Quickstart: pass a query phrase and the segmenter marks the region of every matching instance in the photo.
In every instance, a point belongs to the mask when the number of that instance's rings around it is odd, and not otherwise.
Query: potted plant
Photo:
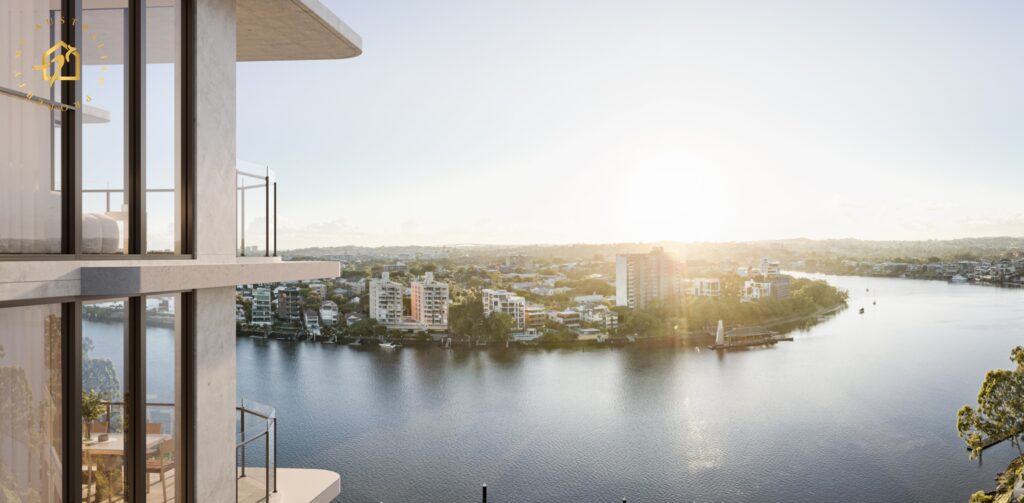
[[[81,405],[82,416],[84,423],[86,434],[86,439],[91,438],[91,433],[92,423],[101,417],[104,412],[104,406],[101,395],[93,390],[87,391],[83,391]]]

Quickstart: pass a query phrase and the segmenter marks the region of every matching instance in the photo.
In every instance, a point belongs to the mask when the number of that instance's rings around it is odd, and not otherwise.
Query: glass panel
[[[179,47],[180,6],[178,2],[163,0],[158,1],[148,0],[146,14],[146,183],[147,252],[177,254],[181,253],[180,240],[181,232],[180,183],[179,132],[180,117],[178,113],[181,96],[179,85],[180,52]]]
[[[268,243],[273,253],[274,206],[273,187],[276,178],[274,172],[265,166],[239,160],[237,160],[237,202],[236,223],[238,254],[242,256],[263,256],[268,254]]]
[[[83,447],[82,451],[83,485],[82,500],[88,502],[98,502],[102,500],[123,499],[126,493],[125,476],[125,431],[126,426],[124,405],[126,388],[124,359],[126,335],[127,300],[122,299],[84,304],[82,316],[82,385]]]
[[[82,43],[80,50],[83,60],[81,81],[83,100],[82,157],[82,253],[127,253],[127,209],[126,184],[127,178],[125,126],[126,77],[126,3],[115,1],[85,0],[83,4]]]
[[[150,297],[146,301],[146,362],[147,382],[146,401],[147,457],[146,464],[148,488],[147,501],[165,502],[175,498],[175,462],[177,455],[175,448],[175,440],[178,434],[178,426],[175,419],[179,376],[175,370],[180,367],[177,361],[181,334],[180,325],[180,294]]]
[[[61,346],[62,338],[60,304],[0,309],[0,412],[0,501],[61,502],[62,468],[61,435]]]
[[[62,63],[69,50],[59,45],[58,35],[61,17],[59,11],[50,11],[50,0],[0,0],[0,253],[22,254],[31,253],[47,254],[60,253],[61,201],[59,186],[60,131],[56,113],[51,112],[49,102],[59,102],[60,77],[73,77],[75,66]],[[51,61],[44,71],[44,60]]]

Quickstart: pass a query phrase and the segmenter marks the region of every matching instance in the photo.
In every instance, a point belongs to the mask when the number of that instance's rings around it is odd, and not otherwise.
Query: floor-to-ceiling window
[[[125,254],[129,252],[129,170],[133,169],[127,155],[126,121],[128,108],[127,97],[127,81],[129,66],[127,36],[128,9],[126,1],[83,0],[81,34],[82,76],[81,177],[82,189],[81,252],[91,254]]]
[[[182,341],[181,312],[181,293],[147,297],[145,302],[146,430],[147,453],[146,462],[147,501],[160,502],[175,500],[177,483],[179,478],[177,441],[179,437],[178,402],[181,361],[180,348]]]
[[[51,0],[0,0],[0,254],[57,254],[61,252],[60,137],[59,110],[53,111],[49,105],[60,102],[61,77],[65,72],[74,72],[74,59],[65,65],[65,49],[59,46],[61,12],[51,10]]]
[[[61,356],[62,340],[61,305],[56,304],[25,307],[0,308],[0,501],[61,502],[62,470],[62,360]]]
[[[124,499],[128,491],[126,472],[128,417],[126,410],[127,373],[125,364],[126,346],[129,335],[128,314],[129,304],[127,299],[114,299],[83,304],[81,329],[82,351],[82,389],[81,410],[83,426],[82,465],[82,500],[88,502]]]
[[[182,175],[180,131],[181,109],[181,24],[182,14],[180,1],[175,0],[146,0],[145,28],[145,83],[146,117],[145,151],[146,169],[145,178],[146,236],[148,253],[180,254],[182,230]]]
[[[182,125],[187,122],[185,85],[187,62],[183,33],[186,0],[79,0],[71,3],[52,0],[0,0],[0,254],[187,255],[189,180]],[[78,4],[66,14],[60,9],[64,3]],[[67,197],[61,189],[66,187],[76,197]]]

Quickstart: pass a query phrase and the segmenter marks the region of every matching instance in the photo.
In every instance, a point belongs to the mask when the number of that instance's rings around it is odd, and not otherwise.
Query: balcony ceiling
[[[358,56],[362,53],[362,38],[318,0],[236,0],[237,32],[237,61],[272,61],[342,59]],[[84,65],[122,65],[124,46],[124,0],[92,0],[84,10],[84,21],[89,27],[82,51]],[[147,4],[147,63],[169,63],[174,61],[174,43],[176,39],[173,31],[176,1],[171,0],[149,0]],[[96,47],[101,41],[104,45],[102,50]]]
[[[355,57],[362,53],[362,38],[350,28],[318,0],[237,0],[237,61],[267,61],[341,59]]]

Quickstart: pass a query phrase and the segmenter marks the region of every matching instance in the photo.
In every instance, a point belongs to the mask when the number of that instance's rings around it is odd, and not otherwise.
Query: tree
[[[978,395],[978,405],[976,409],[966,405],[957,412],[957,428],[959,435],[971,449],[969,456],[972,460],[980,455],[986,439],[1008,439],[1018,451],[1019,455],[1024,456],[1021,446],[1021,438],[1024,433],[1024,347],[1018,346],[1011,351],[1011,359],[1017,366],[1012,370],[998,369],[989,371],[986,375]]]
[[[96,393],[106,400],[111,401],[118,401],[121,388],[114,364],[110,359],[102,358],[92,358],[87,354],[94,348],[91,338],[84,337],[82,347],[83,351],[82,366],[82,385],[84,390]]]
[[[514,320],[509,314],[501,312],[495,312],[486,318],[485,325],[487,338],[494,341],[503,342],[507,340],[514,324]]]

